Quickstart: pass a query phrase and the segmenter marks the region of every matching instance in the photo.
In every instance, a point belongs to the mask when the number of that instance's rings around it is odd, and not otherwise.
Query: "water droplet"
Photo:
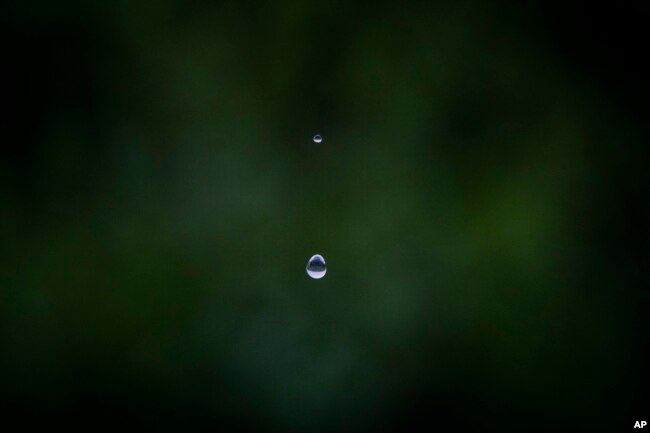
[[[316,135],[313,137],[313,141],[316,143],[321,143],[322,141],[322,137],[320,135]]]
[[[306,271],[309,276],[314,279],[319,279],[325,276],[326,272],[326,264],[324,258],[320,255],[317,254],[312,256],[309,260],[307,264]]]

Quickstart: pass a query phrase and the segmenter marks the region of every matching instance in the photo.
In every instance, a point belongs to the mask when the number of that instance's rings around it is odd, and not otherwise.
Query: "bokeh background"
[[[626,432],[636,420],[648,419],[648,247],[647,70],[644,50],[648,13],[631,2],[584,7],[563,2],[322,2],[184,1],[120,2],[5,2],[1,7],[5,115],[0,119],[5,152],[0,161],[0,236],[0,387],[2,420],[28,424],[99,426],[281,432],[366,431],[380,432],[561,429]],[[305,262],[317,252],[327,259],[328,275],[318,282],[306,277]],[[310,140],[315,133],[325,138],[318,146]]]

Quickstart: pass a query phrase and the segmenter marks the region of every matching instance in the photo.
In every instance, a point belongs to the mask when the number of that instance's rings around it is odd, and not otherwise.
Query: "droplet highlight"
[[[321,255],[317,254],[311,257],[308,262],[306,267],[306,271],[309,276],[314,279],[319,279],[324,277],[327,271],[326,268],[326,264],[324,259]]]
[[[322,137],[320,135],[316,135],[313,137],[313,141],[316,143],[321,143],[322,141]]]

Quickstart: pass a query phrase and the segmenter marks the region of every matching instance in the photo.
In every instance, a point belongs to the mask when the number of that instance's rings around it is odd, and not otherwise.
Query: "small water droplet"
[[[321,143],[322,141],[322,137],[320,135],[316,135],[313,137],[313,141],[316,143]]]
[[[307,264],[306,271],[309,276],[314,279],[319,279],[325,276],[326,272],[326,264],[324,258],[320,255],[317,254],[312,256],[309,260]]]

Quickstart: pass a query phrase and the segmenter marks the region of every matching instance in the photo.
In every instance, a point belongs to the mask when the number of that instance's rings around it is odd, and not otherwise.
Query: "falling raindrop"
[[[322,137],[320,135],[316,135],[313,137],[313,141],[316,143],[321,143],[322,141]]]
[[[326,264],[324,258],[320,255],[317,254],[312,256],[309,260],[307,264],[306,271],[309,276],[314,279],[319,279],[325,276],[326,272]]]

